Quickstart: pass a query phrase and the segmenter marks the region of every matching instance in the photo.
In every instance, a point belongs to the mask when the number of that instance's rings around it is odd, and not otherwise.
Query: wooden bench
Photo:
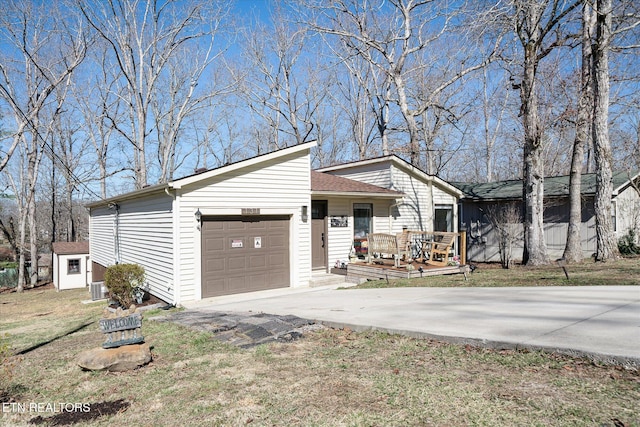
[[[448,263],[449,254],[451,250],[454,240],[454,234],[446,234],[441,236],[435,236],[434,240],[431,244],[429,251],[429,261],[426,261],[430,264],[441,266],[446,266]]]
[[[407,233],[400,233],[396,235],[384,233],[372,233],[367,236],[368,240],[368,263],[372,265],[374,254],[386,254],[394,256],[394,265],[398,267],[401,258],[409,253],[407,245],[409,240]]]

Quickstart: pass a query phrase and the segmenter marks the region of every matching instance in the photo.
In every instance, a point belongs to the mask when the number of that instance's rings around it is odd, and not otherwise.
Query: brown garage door
[[[290,285],[289,245],[289,216],[261,216],[259,217],[213,217],[204,219],[202,225],[202,297],[208,297],[287,287]]]

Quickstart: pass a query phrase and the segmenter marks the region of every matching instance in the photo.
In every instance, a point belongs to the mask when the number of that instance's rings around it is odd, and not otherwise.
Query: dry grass
[[[74,361],[82,350],[100,345],[103,339],[95,324],[66,335],[71,323],[99,318],[103,305],[99,304],[83,305],[78,302],[86,296],[86,292],[69,291],[59,293],[50,290],[40,293],[0,295],[2,330],[12,334],[12,341],[27,347],[45,343],[24,354],[10,385],[10,396],[18,403],[48,403],[53,402],[90,403],[124,401],[128,404],[118,413],[102,416],[76,425],[201,426],[405,426],[409,425],[458,426],[476,425],[613,426],[615,418],[628,426],[639,426],[640,376],[636,370],[612,366],[597,366],[586,360],[534,352],[498,351],[370,332],[366,333],[328,329],[306,335],[302,340],[287,344],[273,344],[242,350],[219,343],[206,334],[192,331],[175,324],[145,320],[142,328],[146,339],[152,346],[154,361],[144,368],[126,373],[85,372]],[[48,418],[51,414],[4,412],[0,425],[25,425],[37,416]],[[32,334],[43,326],[49,335]],[[165,312],[157,311],[144,316],[148,318]]]
[[[391,280],[389,284],[385,281],[371,281],[358,286],[357,288],[373,288],[393,286],[412,287],[494,287],[507,286],[511,287],[520,286],[577,286],[640,285],[640,257],[620,259],[612,262],[600,263],[589,261],[566,266],[569,277],[568,281],[562,269],[556,264],[533,267],[515,265],[509,269],[503,269],[497,264],[477,264],[477,268],[474,272],[469,274],[467,279],[461,274],[442,276],[431,276],[423,278]]]

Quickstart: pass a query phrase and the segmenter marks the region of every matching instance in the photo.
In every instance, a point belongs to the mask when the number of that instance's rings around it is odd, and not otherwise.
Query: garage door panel
[[[202,296],[206,297],[285,287],[290,286],[289,237],[290,217],[218,217],[204,219],[202,226]]]
[[[288,246],[288,242],[284,237],[280,236],[269,236],[269,244],[272,249],[284,249]]]
[[[269,262],[271,265],[284,267],[288,262],[288,254],[282,253],[276,253],[274,254],[270,254],[269,257]]]
[[[247,268],[246,258],[241,256],[230,256],[227,260],[227,267],[228,271],[233,272],[239,272],[237,271],[243,272],[241,271]]]
[[[250,257],[250,268],[254,269],[255,268],[265,268],[267,265],[267,260],[265,256],[265,255],[260,254],[262,255],[255,255]]]
[[[208,238],[205,243],[205,247],[206,247],[208,252],[210,252],[223,251],[225,248],[224,243],[225,245],[225,239],[217,238]]]
[[[223,259],[217,258],[215,259],[210,259],[206,260],[206,262],[205,266],[206,270],[211,271],[221,270],[225,269],[225,260]]]

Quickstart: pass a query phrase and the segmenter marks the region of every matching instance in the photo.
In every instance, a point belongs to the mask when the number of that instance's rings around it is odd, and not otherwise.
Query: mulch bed
[[[168,305],[168,303],[150,294],[146,293],[143,299],[142,303],[138,304],[139,303],[134,303],[137,308],[145,307],[153,305],[159,305],[163,307]],[[119,307],[118,303],[111,301],[110,302],[108,307],[115,310]]]
[[[108,401],[96,403],[90,403],[85,407],[83,406],[82,410],[64,411],[60,412],[55,415],[46,417],[38,416],[29,420],[29,424],[36,425],[60,426],[71,425],[82,422],[93,420],[105,415],[112,415],[127,410],[131,403],[121,399],[114,401]]]

